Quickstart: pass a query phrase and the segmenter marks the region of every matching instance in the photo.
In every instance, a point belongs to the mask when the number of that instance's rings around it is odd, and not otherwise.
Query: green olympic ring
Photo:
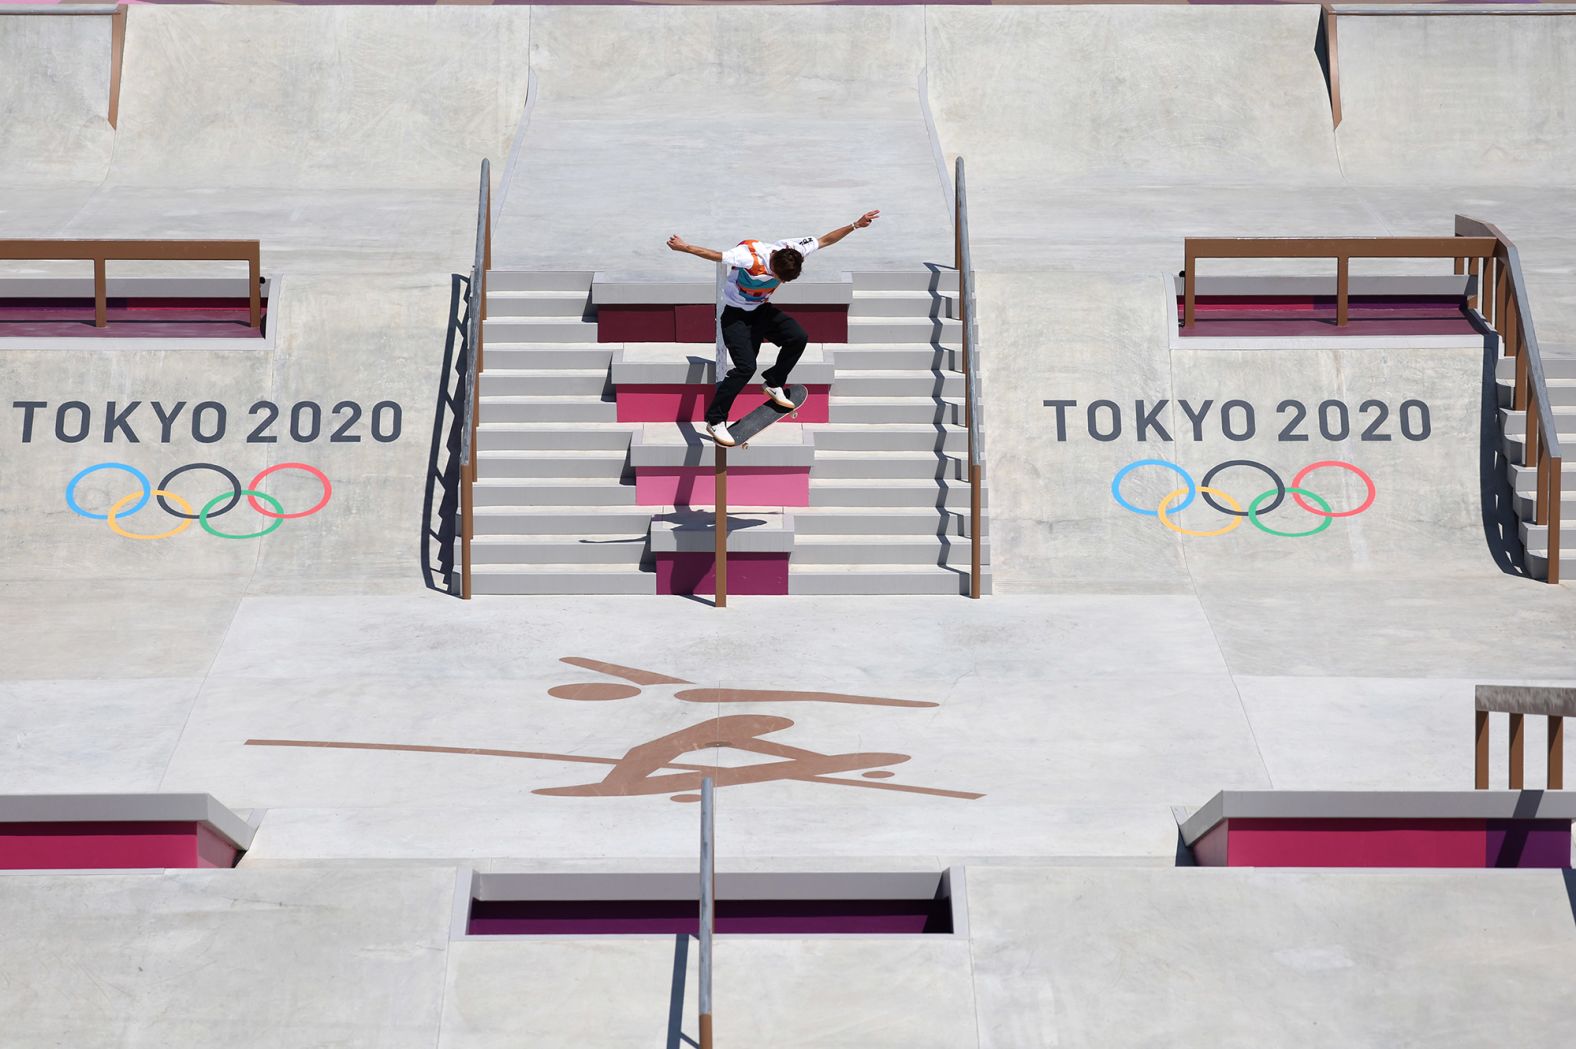
[[[1250,522],[1263,532],[1280,537],[1297,538],[1315,535],[1327,529],[1334,520],[1334,516],[1328,514],[1332,507],[1326,500],[1311,491],[1297,487],[1287,486],[1283,492],[1303,495],[1317,503],[1328,516],[1323,516],[1318,525],[1306,531],[1280,531],[1265,525],[1258,519],[1258,507],[1267,499],[1273,496],[1283,497],[1284,493],[1278,488],[1269,489],[1253,499],[1248,508],[1247,515]]]
[[[272,496],[262,492],[246,488],[239,493],[225,492],[215,497],[204,505],[198,516],[199,522],[204,530],[216,537],[227,539],[247,539],[265,536],[277,529],[284,523],[283,508],[282,503]],[[208,523],[209,512],[221,502],[228,499],[238,499],[243,496],[262,499],[272,504],[275,514],[281,515],[273,519],[271,523],[259,531],[251,533],[226,533],[218,530]],[[1325,525],[1330,522],[1326,518]]]

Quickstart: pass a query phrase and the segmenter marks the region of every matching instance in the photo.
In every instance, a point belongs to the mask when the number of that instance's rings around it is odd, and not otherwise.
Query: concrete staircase
[[[1548,526],[1532,524],[1537,470],[1525,465],[1526,412],[1511,410],[1516,360],[1505,357],[1497,362],[1496,377],[1501,424],[1505,444],[1509,478],[1513,487],[1521,541],[1525,549],[1528,571],[1538,579],[1548,578]],[[1543,363],[1558,435],[1566,450],[1561,479],[1560,571],[1562,580],[1576,580],[1576,379],[1576,356],[1557,356],[1545,354]]]
[[[484,367],[480,377],[472,583],[476,594],[655,594],[655,577],[646,562],[650,510],[637,507],[627,454],[636,424],[618,424],[608,378],[613,347],[598,344],[595,321],[587,315],[592,273],[492,271],[489,275]]]
[[[629,446],[639,423],[618,424],[610,374],[615,345],[598,343],[590,299],[592,273],[490,272],[484,367],[481,377],[472,579],[475,594],[653,594],[656,586],[649,541],[652,516],[664,508],[637,506]],[[955,272],[918,270],[855,275],[847,344],[824,347],[835,368],[828,424],[809,427],[815,445],[808,507],[789,508],[796,529],[788,582],[791,594],[966,594],[970,559],[967,445]],[[988,566],[988,538],[981,559]]]

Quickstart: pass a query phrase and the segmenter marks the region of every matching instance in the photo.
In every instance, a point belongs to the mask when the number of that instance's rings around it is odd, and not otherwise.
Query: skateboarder
[[[728,412],[737,396],[754,376],[761,342],[771,342],[781,347],[774,365],[763,372],[763,392],[777,405],[788,410],[795,406],[785,390],[789,374],[803,352],[809,339],[801,325],[768,301],[779,285],[799,277],[806,254],[839,242],[855,229],[867,227],[881,214],[873,209],[851,223],[819,237],[806,237],[773,242],[746,240],[725,253],[689,244],[676,234],[666,242],[671,249],[730,266],[724,286],[725,306],[718,321],[733,367],[718,381],[717,390],[705,414],[707,434],[719,445],[732,448],[736,442],[727,429]]]

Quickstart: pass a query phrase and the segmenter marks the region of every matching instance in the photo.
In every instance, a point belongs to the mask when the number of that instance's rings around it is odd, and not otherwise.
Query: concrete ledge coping
[[[720,899],[806,900],[909,900],[932,899],[947,888],[943,872],[748,873],[717,873],[716,892]],[[613,873],[521,874],[474,873],[470,893],[477,901],[692,900],[698,899],[698,879],[694,873]]]
[[[1180,825],[1185,844],[1191,845],[1224,819],[1525,819],[1576,820],[1576,793],[1535,791],[1296,791],[1221,791]]]
[[[591,301],[596,305],[678,305],[715,304],[717,292],[715,278],[689,281],[640,281],[612,278],[600,272],[594,276],[591,288]],[[844,273],[834,280],[799,280],[781,285],[772,296],[772,302],[778,305],[847,305],[853,301],[853,284],[850,274]]]
[[[1546,5],[1534,4],[1464,4],[1458,5],[1424,4],[1368,5],[1332,5],[1336,15],[1408,15],[1439,16],[1474,15],[1563,15],[1576,14],[1576,5]]]
[[[1184,350],[1281,351],[1286,350],[1429,350],[1482,349],[1487,335],[1332,336],[1328,335],[1275,337],[1205,337],[1180,335],[1173,321],[1169,341],[1169,350]]]
[[[0,823],[155,822],[197,822],[205,825],[240,850],[249,848],[256,830],[254,825],[207,794],[153,794],[76,794],[0,795]]]
[[[1196,278],[1195,296],[1334,296],[1337,292],[1334,274],[1327,276],[1200,276]],[[1457,297],[1476,293],[1476,278],[1469,275],[1421,275],[1417,276],[1354,276],[1349,279],[1349,295]],[[1184,277],[1174,276],[1175,293],[1180,299],[1185,293]]]
[[[248,278],[244,277],[109,277],[106,281],[107,297],[206,298],[248,298],[250,294]],[[94,293],[92,277],[0,277],[0,298],[70,298],[93,299]],[[264,277],[261,282],[262,295],[267,298],[270,288],[270,280]]]
[[[778,510],[760,511],[730,508],[729,519],[728,550],[735,553],[792,553],[795,535],[791,516]],[[651,518],[650,546],[652,553],[713,553],[715,549],[714,517],[710,512],[685,509],[677,509]]]
[[[7,15],[114,15],[117,11],[117,5],[66,4],[68,5],[34,5],[0,6],[0,16]]]
[[[708,438],[701,435],[699,424],[686,422],[675,424],[649,424],[633,433],[630,447],[630,465],[635,468],[715,467],[716,445]],[[750,440],[748,448],[730,448],[729,467],[801,467],[809,470],[814,460],[813,440],[801,424],[778,422]]]
[[[1563,717],[1576,717],[1576,687],[1520,686],[1479,684],[1475,690],[1475,706],[1478,711],[1502,712]]]
[[[715,385],[715,348],[699,343],[653,343],[626,343],[613,350],[609,374],[613,385]],[[835,376],[835,370],[823,343],[810,343],[792,373],[791,382],[805,385],[831,385]],[[768,367],[775,358],[775,346],[762,346],[760,361],[762,367]]]

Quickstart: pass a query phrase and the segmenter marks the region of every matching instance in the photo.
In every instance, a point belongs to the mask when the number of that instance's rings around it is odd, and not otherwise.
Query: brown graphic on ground
[[[533,794],[563,797],[628,797],[667,794],[677,802],[696,802],[703,777],[710,776],[717,787],[785,781],[810,782],[972,800],[984,794],[872,780],[889,780],[897,774],[885,767],[909,762],[910,755],[886,752],[826,754],[764,738],[795,726],[789,718],[765,714],[722,715],[633,746],[618,758],[520,750],[367,742],[266,739],[247,739],[247,746],[317,748],[464,755],[613,766],[600,782],[536,789]],[[936,708],[936,702],[808,691],[723,688],[689,688],[673,694],[673,698],[692,703],[752,703],[809,702],[904,708]],[[563,663],[632,683],[582,682],[550,687],[549,696],[577,701],[617,701],[643,694],[640,686],[693,684],[686,680],[641,669],[580,657],[561,657]],[[779,759],[737,766],[678,761],[686,754],[715,748],[732,750]],[[838,774],[858,772],[862,778],[852,779]]]

